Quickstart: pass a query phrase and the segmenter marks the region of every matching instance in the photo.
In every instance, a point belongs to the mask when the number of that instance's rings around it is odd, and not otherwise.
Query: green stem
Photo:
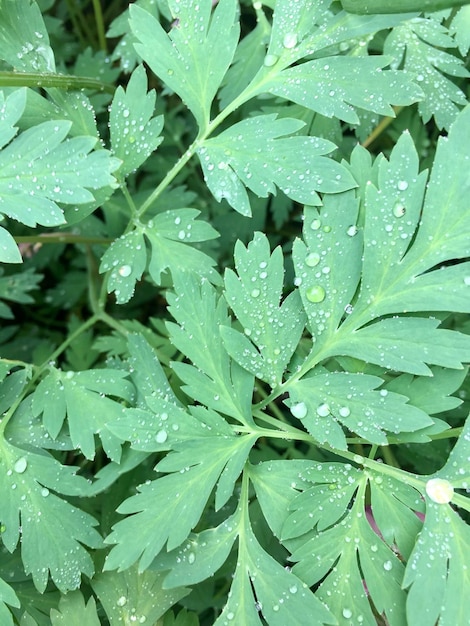
[[[107,51],[107,47],[105,34],[105,30],[103,18],[102,8],[99,0],[92,0],[95,16],[96,27],[98,35],[98,39],[101,50],[105,52]]]
[[[10,71],[0,71],[0,87],[16,87],[45,88],[55,88],[67,90],[74,90],[89,89],[94,91],[103,92],[114,94],[115,88],[113,85],[106,83],[94,78],[70,75],[46,73],[14,72]]]

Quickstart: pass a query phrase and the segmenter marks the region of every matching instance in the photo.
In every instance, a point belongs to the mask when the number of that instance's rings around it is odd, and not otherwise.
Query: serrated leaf
[[[468,52],[470,48],[470,6],[464,6],[457,11],[452,20],[451,27],[450,29],[458,46],[460,54],[464,57]]]
[[[33,268],[26,269],[20,273],[3,276],[3,271],[0,267],[0,300],[7,300],[27,304],[34,302],[34,299],[27,293],[38,288],[38,284],[44,277],[40,274],[36,274]],[[2,307],[0,310],[0,317],[12,319],[13,315],[9,307],[1,302]],[[2,229],[0,229],[0,237]]]
[[[109,122],[112,148],[114,154],[123,162],[119,170],[119,176],[124,177],[136,170],[160,144],[163,139],[160,135],[163,125],[163,116],[152,117],[155,107],[156,96],[154,90],[147,92],[147,80],[144,67],[140,65],[133,72],[127,86],[126,90],[119,86],[116,91],[111,105]]]
[[[15,592],[12,587],[1,578],[0,579],[0,618],[4,626],[14,626],[13,617],[7,606],[8,605],[15,607],[20,607],[20,602]]]
[[[94,200],[92,190],[108,186],[116,186],[112,172],[118,168],[120,162],[110,156],[109,152],[103,149],[92,152],[97,139],[87,136],[65,139],[71,125],[70,122],[58,120],[43,123],[25,131],[12,140],[0,153],[0,212],[29,226],[34,226],[38,223],[48,227],[65,223],[63,212],[57,203],[72,204],[81,204]]]
[[[337,618],[338,624],[346,626],[352,619],[372,625],[376,623],[369,601],[369,594],[379,614],[385,614],[391,626],[401,626],[405,621],[405,594],[400,588],[404,567],[393,551],[374,533],[365,514],[365,492],[368,480],[359,472],[346,468],[341,464],[328,464],[328,468],[318,466],[318,478],[314,481],[323,484],[318,486],[317,499],[311,502],[312,511],[316,511],[322,496],[325,505],[335,492],[346,488],[351,494],[353,484],[357,494],[349,505],[346,496],[343,501],[343,515],[336,524],[317,532],[313,532],[314,521],[311,525],[312,532],[304,534],[305,538],[299,537],[299,544],[290,559],[297,562],[292,571],[310,586],[322,580],[316,594]],[[301,494],[296,500],[309,509],[309,501]],[[296,531],[290,517],[286,523],[286,528]],[[295,499],[290,508],[297,508]],[[303,526],[300,532],[306,532]]]
[[[186,273],[174,276],[175,294],[169,293],[167,297],[170,312],[178,324],[167,323],[173,345],[191,360],[193,364],[173,363],[172,367],[185,384],[183,390],[199,402],[220,412],[230,415],[242,423],[253,423],[251,412],[251,404],[253,384],[253,377],[236,363],[232,361],[224,347],[220,332],[220,326],[229,325],[227,309],[224,298],[217,298],[215,291],[209,283],[198,280],[194,274]]]
[[[446,462],[445,466],[437,472],[436,476],[451,481],[453,487],[467,490],[470,483],[470,466],[469,462],[470,454],[470,417],[467,417],[462,431]]]
[[[239,25],[236,17],[237,3],[233,0],[221,0],[213,11],[211,0],[189,0],[183,4],[176,0],[169,0],[169,6],[173,16],[177,21],[167,34],[159,23],[146,11],[138,7],[130,6],[130,23],[132,32],[140,42],[135,45],[136,50],[149,65],[154,73],[179,95],[195,117],[202,132],[209,122],[211,104],[234,55],[239,35]]]
[[[18,247],[14,239],[11,234],[2,227],[0,227],[0,263],[22,263],[22,257]]]
[[[468,103],[465,95],[454,82],[447,78],[445,74],[455,77],[468,77],[469,73],[464,66],[463,61],[456,56],[445,51],[445,48],[455,48],[454,40],[447,34],[447,29],[436,20],[420,18],[415,18],[395,27],[388,36],[383,50],[395,58],[395,65],[403,64],[404,68],[408,74],[414,77],[425,94],[425,98],[419,102],[418,107],[424,122],[428,122],[433,115],[439,128],[449,128],[459,111],[459,106]]]
[[[460,389],[468,373],[468,369],[456,370],[452,370],[444,368],[434,367],[431,368],[432,376],[426,377],[415,377],[409,374],[404,374],[393,379],[385,386],[389,390],[407,396],[412,404],[430,415],[452,410],[461,404],[462,400],[457,397],[450,395]]]
[[[93,527],[98,523],[90,515],[72,506],[55,494],[86,495],[88,487],[86,479],[75,475],[76,468],[63,466],[52,457],[43,452],[39,454],[18,448],[3,440],[0,461],[4,478],[1,484],[2,516],[3,531],[1,537],[6,548],[12,553],[21,537],[21,552],[25,573],[31,574],[36,588],[41,592],[45,590],[49,573],[56,586],[63,592],[79,587],[81,573],[91,576],[94,571],[93,561],[84,546],[95,548],[101,547],[101,538]]]
[[[222,339],[229,354],[241,365],[256,376],[274,387],[281,383],[284,371],[292,356],[299,341],[305,325],[305,317],[300,306],[300,299],[296,291],[291,294],[280,303],[282,295],[284,268],[281,247],[276,248],[271,256],[268,238],[261,233],[255,233],[254,239],[246,249],[239,240],[235,247],[235,266],[239,277],[231,270],[225,270],[225,293],[227,301],[245,330],[245,336],[228,327],[221,327]]]
[[[49,43],[49,37],[38,3],[27,0],[7,0],[0,5],[0,43],[1,57],[16,70],[39,72],[55,72],[55,64],[54,55]]]
[[[204,437],[198,440],[173,446],[177,451],[168,455],[157,465],[156,470],[173,472],[139,487],[139,494],[128,499],[118,508],[118,512],[133,514],[115,525],[112,533],[105,539],[106,543],[115,544],[106,560],[105,569],[124,569],[140,558],[139,568],[144,571],[167,543],[168,551],[179,546],[187,537],[198,521],[214,486],[218,483],[219,497],[218,506],[223,506],[233,489],[233,482],[237,477],[257,436],[252,435],[243,437]]]
[[[122,236],[113,242],[101,259],[100,272],[110,271],[108,283],[108,292],[114,291],[118,303],[122,304],[129,301],[134,292],[136,281],[140,280],[148,262],[148,272],[156,284],[161,284],[161,275],[168,267],[172,273],[191,270],[213,282],[220,282],[214,267],[215,261],[198,249],[188,244],[214,239],[220,235],[206,222],[195,220],[200,213],[197,209],[183,208],[184,209],[169,210],[158,214],[144,226]]]
[[[59,602],[58,610],[52,609],[50,615],[52,626],[83,626],[84,623],[88,626],[100,626],[101,623],[97,613],[95,599],[91,596],[86,604],[83,596],[80,591],[74,591],[62,596]]]
[[[325,156],[336,148],[331,142],[316,137],[290,136],[305,125],[302,121],[291,118],[277,118],[276,114],[256,116],[237,123],[213,138],[205,140],[197,150],[206,183],[214,196],[219,202],[224,198],[242,215],[249,216],[251,212],[246,187],[262,198],[275,193],[277,186],[289,197],[298,202],[311,205],[319,205],[320,201],[317,191],[328,193],[337,193],[357,186],[346,168]]]
[[[353,124],[359,124],[359,119],[352,106],[383,115],[395,116],[391,105],[408,105],[420,99],[422,92],[404,73],[392,70],[382,70],[390,63],[391,57],[376,56],[357,58],[346,56],[337,56],[308,61],[282,71],[263,83],[263,91],[282,97],[309,108],[327,117],[334,117]]]
[[[307,430],[321,443],[327,443],[333,447],[347,449],[346,440],[342,426],[372,442],[381,445],[386,445],[387,439],[384,431],[395,433],[415,431],[430,425],[432,421],[426,413],[407,403],[408,398],[395,393],[377,389],[383,382],[381,378],[364,374],[351,374],[343,372],[331,372],[298,380],[290,385],[291,413],[301,420]]]
[[[108,394],[129,400],[133,397],[133,385],[124,379],[128,375],[126,371],[106,369],[77,372],[63,372],[51,367],[49,374],[39,383],[33,397],[32,410],[35,417],[42,413],[45,427],[53,438],[57,437],[66,418],[73,444],[80,449],[87,458],[95,458],[95,444],[94,435],[99,434],[105,451],[111,460],[118,461],[121,453],[121,445],[107,427],[107,423],[119,419],[124,410],[124,406],[104,394]]]
[[[407,565],[403,581],[403,588],[409,588],[406,611],[408,623],[418,622],[423,626],[434,626],[438,620],[440,626],[452,626],[459,623],[465,623],[470,610],[470,598],[467,592],[470,585],[468,561],[468,547],[470,540],[470,528],[448,504],[437,504],[426,498],[426,515],[423,527]]]
[[[18,126],[15,126],[23,114],[26,104],[26,89],[19,89],[14,91],[5,99],[4,93],[0,91],[0,148],[2,148],[9,143],[16,134],[18,130]]]
[[[140,623],[156,624],[167,610],[188,594],[189,590],[181,587],[173,590],[163,589],[163,575],[152,571],[138,572],[137,567],[132,567],[122,572],[105,572],[95,576],[91,582],[92,587],[104,608],[111,626],[116,626],[133,622]]]

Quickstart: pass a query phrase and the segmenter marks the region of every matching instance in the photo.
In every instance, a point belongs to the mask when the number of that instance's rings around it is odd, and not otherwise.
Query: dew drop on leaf
[[[448,503],[451,501],[454,494],[454,490],[452,484],[448,481],[444,479],[435,478],[427,481],[426,486],[426,492],[430,499],[436,503],[443,504]]]
[[[306,265],[310,267],[315,267],[320,261],[320,256],[318,253],[312,252],[307,255],[307,256],[305,260]]]
[[[155,436],[155,439],[157,443],[163,443],[167,440],[168,436],[167,432],[164,430],[159,430]]]
[[[384,562],[383,567],[386,571],[390,571],[392,568],[392,562],[389,560],[388,560]]]
[[[189,564],[193,564],[195,561],[196,557],[194,553],[195,552],[190,552],[188,555],[187,559]]]
[[[352,237],[356,235],[358,231],[358,228],[354,225],[350,225],[352,226],[349,226],[346,232],[348,236]]]
[[[398,182],[397,186],[398,190],[403,191],[405,191],[408,187],[408,182],[403,180],[402,180]]]
[[[290,49],[294,48],[297,44],[298,39],[296,34],[294,33],[286,33],[286,34],[283,39],[283,44],[284,48],[289,49]]]
[[[342,612],[343,617],[347,619],[350,619],[352,616],[352,612],[350,609],[346,608],[344,608]]]
[[[120,267],[118,271],[119,275],[123,277],[128,277],[132,273],[132,269],[130,265],[124,265]]]
[[[265,55],[264,64],[267,67],[271,67],[275,65],[279,59],[279,55],[270,54]]]
[[[465,276],[464,279],[464,284],[468,286],[470,286],[470,276]]]
[[[320,303],[325,299],[326,293],[323,287],[318,285],[310,287],[306,290],[306,297],[310,302],[315,303]]]
[[[15,463],[13,467],[14,471],[19,474],[24,473],[27,468],[27,459],[24,457],[20,457]]]
[[[125,596],[121,596],[117,601],[117,605],[120,607],[122,607],[126,605],[127,603],[127,599]]]
[[[307,414],[308,410],[306,405],[304,402],[300,402],[293,405],[292,405],[291,409],[290,409],[293,416],[300,420],[305,418]]]
[[[340,407],[339,412],[340,416],[344,418],[345,418],[349,417],[351,412],[350,411],[349,407],[343,406],[344,407]]]
[[[49,493],[49,489],[45,488],[42,488],[41,491],[41,495],[42,497],[46,497],[48,496],[50,492]]]
[[[311,228],[312,230],[316,230],[320,229],[321,225],[321,221],[318,219],[314,219],[311,224]]]
[[[327,417],[330,413],[330,408],[328,404],[326,403],[321,403],[323,404],[319,405],[316,411],[319,416],[322,417]]]
[[[405,207],[402,203],[398,202],[394,205],[393,211],[393,215],[398,218],[402,217],[404,216],[406,212],[406,208]]]
[[[251,295],[253,298],[257,298],[260,294],[260,290],[256,288],[251,290]]]

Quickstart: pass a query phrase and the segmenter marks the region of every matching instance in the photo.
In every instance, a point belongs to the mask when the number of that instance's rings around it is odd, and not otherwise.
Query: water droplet
[[[372,546],[371,544],[371,550],[372,552],[376,552],[378,551],[378,547],[377,544],[373,544]]]
[[[311,229],[314,230],[318,230],[321,226],[321,221],[318,219],[314,219],[311,224]]]
[[[454,490],[452,484],[447,480],[438,478],[434,478],[427,481],[426,486],[426,492],[430,499],[437,503],[441,504],[448,503],[451,501],[454,494]]]
[[[402,180],[398,182],[397,186],[398,190],[403,191],[405,191],[408,187],[408,182],[403,180]]]
[[[340,416],[344,418],[345,418],[349,417],[351,412],[349,408],[345,406],[341,407],[340,406],[339,412]]]
[[[189,564],[193,564],[195,561],[196,557],[194,553],[195,552],[190,552],[188,555],[187,559]]]
[[[317,414],[321,417],[327,417],[330,413],[330,408],[328,404],[326,403],[321,403],[316,410]]]
[[[394,205],[393,211],[393,215],[398,218],[402,217],[404,216],[406,212],[406,208],[405,207],[402,203],[398,202]]]
[[[255,298],[259,297],[260,293],[260,290],[255,288],[256,289],[252,289],[251,294],[252,297]]]
[[[168,433],[164,430],[159,430],[155,436],[155,439],[157,443],[163,443],[167,440],[168,436]]]
[[[344,309],[345,313],[348,315],[352,314],[353,310],[353,306],[351,304],[347,304]]]
[[[465,278],[464,276],[464,283],[465,285],[470,286],[470,276],[466,276]]]
[[[289,589],[290,593],[294,594],[297,593],[298,589],[296,585],[292,585]]]
[[[389,560],[388,560],[384,562],[383,567],[386,571],[390,571],[392,568],[392,562]]]
[[[319,303],[323,301],[326,297],[326,293],[323,287],[318,285],[310,287],[306,290],[306,297],[310,302],[315,303]]]
[[[358,230],[357,226],[353,225],[351,225],[346,231],[348,236],[352,237],[356,235],[358,231]]]
[[[283,45],[286,49],[290,49],[294,48],[297,44],[298,39],[296,33],[288,33],[284,36],[283,41]]]
[[[304,402],[299,402],[293,405],[292,405],[291,409],[290,409],[293,416],[300,420],[305,418],[308,412],[308,408]]]
[[[172,69],[168,69],[167,72],[168,75],[171,76],[174,74],[174,70]]]
[[[130,265],[124,265],[119,268],[118,273],[123,277],[128,277],[132,273],[132,269]]]
[[[264,64],[267,67],[271,67],[275,65],[279,59],[279,55],[270,54],[265,55]]]
[[[349,619],[352,617],[352,612],[350,609],[346,608],[345,607],[342,611],[342,614],[344,618]]]
[[[380,394],[382,397],[386,397],[388,394],[388,390],[386,389],[382,389],[380,390]]]
[[[122,607],[126,605],[127,603],[127,599],[125,596],[121,596],[117,601],[117,605],[120,607]]]
[[[315,267],[320,261],[320,256],[318,253],[312,252],[307,255],[307,256],[305,260],[306,265],[310,267]]]
[[[15,463],[13,467],[14,471],[19,474],[24,473],[27,468],[28,463],[26,458],[24,457],[20,457]]]

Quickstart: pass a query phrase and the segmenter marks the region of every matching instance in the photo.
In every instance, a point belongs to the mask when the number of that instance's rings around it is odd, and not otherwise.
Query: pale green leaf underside
[[[5,626],[14,626],[12,614],[10,612],[7,606],[8,605],[16,607],[20,607],[20,602],[15,592],[12,587],[1,578],[0,579],[0,618]]]
[[[52,626],[82,626],[85,624],[88,626],[100,626],[101,623],[97,613],[95,599],[91,596],[86,604],[83,596],[80,591],[74,591],[62,596],[59,602],[58,610],[52,609],[50,615]]]
[[[336,149],[333,143],[316,137],[290,136],[302,128],[303,122],[289,118],[277,118],[276,114],[255,116],[235,124],[215,137],[204,141],[198,152],[207,186],[219,202],[224,198],[242,215],[252,215],[246,188],[262,198],[275,193],[277,186],[289,197],[298,202],[311,205],[321,204],[317,192],[337,193],[356,186],[353,178],[343,166],[324,156]]]

